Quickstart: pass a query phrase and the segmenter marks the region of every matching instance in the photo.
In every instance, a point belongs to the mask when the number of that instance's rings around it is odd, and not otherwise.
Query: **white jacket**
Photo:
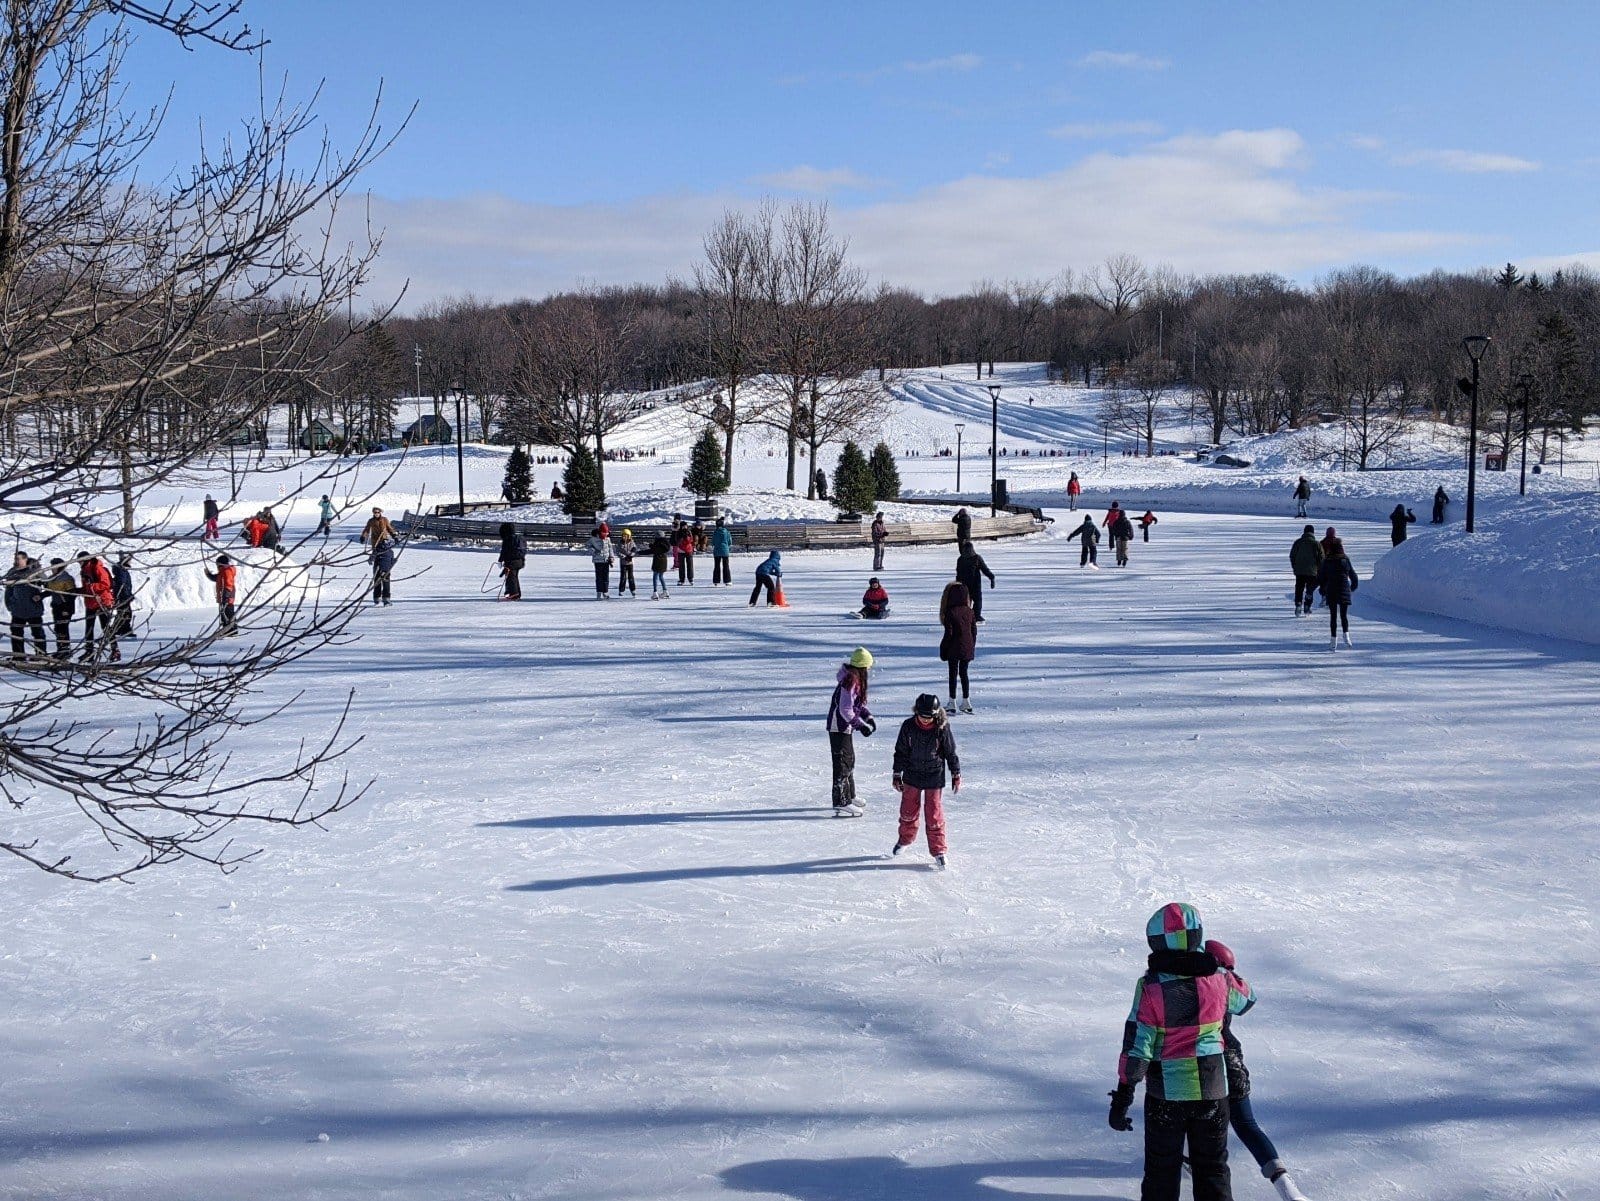
[[[613,560],[612,546],[609,540],[596,535],[589,538],[584,545],[590,551],[592,562],[596,564],[610,564]]]

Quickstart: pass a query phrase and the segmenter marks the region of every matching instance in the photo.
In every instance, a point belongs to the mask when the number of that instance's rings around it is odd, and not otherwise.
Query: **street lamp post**
[[[1518,377],[1517,386],[1521,395],[1522,419],[1519,487],[1519,496],[1526,496],[1527,460],[1527,449],[1530,420],[1530,399],[1535,379],[1530,375],[1525,373]]]
[[[460,384],[455,386],[456,442],[458,473],[458,516],[465,516],[463,439],[464,435],[463,410],[463,399]]]
[[[1465,526],[1467,534],[1475,531],[1475,506],[1480,377],[1480,362],[1492,339],[1485,335],[1470,335],[1462,339],[1462,343],[1472,361],[1472,377],[1469,385],[1464,381],[1458,381],[1458,386],[1464,385],[1471,397],[1468,463],[1468,475]]]
[[[956,489],[958,496],[961,491],[961,479],[962,439],[965,423],[958,423],[954,425],[958,441],[957,456],[957,468]]]
[[[988,384],[987,388],[991,395],[992,404],[991,429],[991,517],[996,513],[998,456],[998,442],[997,438],[998,420],[998,401],[1002,386],[998,384]]]

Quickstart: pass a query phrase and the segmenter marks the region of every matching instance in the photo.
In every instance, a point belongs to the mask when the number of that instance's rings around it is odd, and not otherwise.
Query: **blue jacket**
[[[716,527],[711,531],[710,542],[713,555],[717,557],[726,557],[731,554],[732,546],[732,530],[725,525]]]
[[[780,559],[780,552],[775,550],[769,556],[756,570],[757,575],[765,575],[775,579],[781,578],[782,574]]]

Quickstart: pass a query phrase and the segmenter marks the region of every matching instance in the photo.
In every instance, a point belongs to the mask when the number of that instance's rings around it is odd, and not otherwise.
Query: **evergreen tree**
[[[841,511],[858,512],[871,509],[876,499],[876,482],[871,469],[859,446],[852,440],[843,445],[834,474],[834,502]]]
[[[1513,264],[1508,262],[1505,267],[1495,278],[1495,283],[1507,292],[1514,291],[1522,282],[1523,277]]]
[[[900,498],[901,483],[894,457],[890,449],[885,442],[881,441],[875,445],[869,460],[869,468],[874,480],[874,492],[876,501],[891,501]]]
[[[503,493],[511,504],[519,505],[530,503],[532,492],[532,478],[530,458],[520,444],[515,446],[507,461],[503,482]]]
[[[1524,286],[1526,291],[1534,295],[1541,295],[1545,290],[1545,286],[1538,276],[1536,272],[1530,274]]]
[[[692,450],[689,468],[683,479],[683,486],[699,497],[706,498],[728,492],[729,482],[724,467],[722,451],[715,429],[707,425]]]
[[[564,491],[563,510],[570,515],[595,513],[604,507],[605,501],[597,464],[593,454],[586,445],[579,444],[572,453],[563,476]]]

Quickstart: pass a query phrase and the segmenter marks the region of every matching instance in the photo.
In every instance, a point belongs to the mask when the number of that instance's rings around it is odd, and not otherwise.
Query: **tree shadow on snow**
[[[928,870],[928,864],[903,863],[874,855],[857,856],[814,860],[783,864],[718,866],[604,874],[533,882],[508,887],[508,891],[545,892],[620,884],[641,884],[708,879],[723,879],[778,875],[793,875],[886,870]]]
[[[1136,1188],[1128,1164],[1088,1160],[1011,1161],[915,1168],[898,1159],[887,1157],[860,1157],[829,1160],[782,1159],[754,1162],[727,1169],[719,1174],[725,1187],[736,1191],[780,1195],[799,1201],[855,1201],[869,1197],[879,1201],[988,1201],[1025,1196],[1068,1201],[1122,1201],[1129,1192],[1041,1191],[1032,1185],[1018,1191],[990,1181],[1021,1180],[1032,1182],[1056,1178],[1093,1177],[1097,1186],[1106,1177],[1128,1177],[1130,1188]]]
[[[542,829],[624,827],[685,823],[812,820],[833,818],[831,807],[821,808],[814,806],[805,808],[786,808],[761,810],[703,811],[630,814],[584,814],[478,823],[481,828],[519,828]]]

